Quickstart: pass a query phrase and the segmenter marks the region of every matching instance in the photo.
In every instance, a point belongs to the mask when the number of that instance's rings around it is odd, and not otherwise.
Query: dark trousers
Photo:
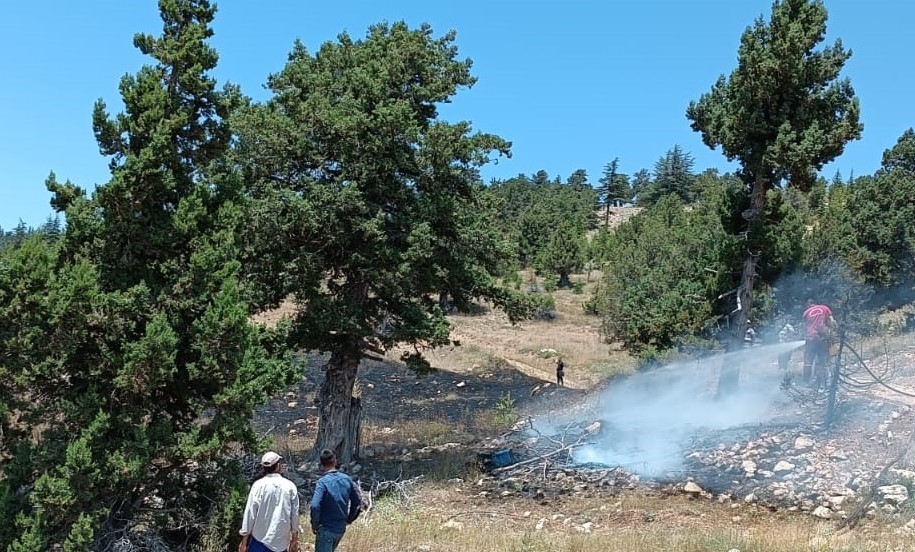
[[[338,533],[332,532],[322,527],[317,532],[315,546],[315,552],[331,552],[335,551],[343,537],[343,533]]]
[[[262,543],[256,539],[250,536],[248,543],[248,552],[273,552],[272,550]]]
[[[788,370],[792,354],[790,350],[784,353],[783,353],[778,356],[778,363],[779,367],[783,372]]]
[[[804,381],[810,382],[813,377],[814,383],[818,384],[825,383],[827,372],[827,364],[829,344],[827,340],[816,338],[807,338],[805,347],[803,375]]]

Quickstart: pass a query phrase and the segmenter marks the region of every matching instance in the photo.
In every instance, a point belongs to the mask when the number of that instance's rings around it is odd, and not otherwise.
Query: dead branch
[[[446,523],[462,516],[480,516],[485,515],[494,516],[498,515],[518,519],[524,519],[524,516],[495,511],[465,511],[463,512],[459,512],[448,517],[441,523]]]
[[[578,441],[542,455],[532,458],[507,466],[494,469],[492,473],[499,473],[511,470],[555,456],[564,452],[569,452],[575,448],[589,444],[594,444],[589,442],[584,442],[580,439]]]
[[[881,385],[889,390],[901,395],[909,397],[915,397],[915,393],[906,392],[892,386],[885,382],[882,378],[878,376],[870,369],[857,351],[846,344],[846,348],[854,355],[860,366],[862,366],[874,380],[874,383]]]
[[[404,480],[395,480],[375,481],[367,493],[365,499],[365,505],[363,509],[363,523],[367,523],[368,514],[372,511],[377,500],[388,495],[396,495],[402,500],[408,503],[412,502],[412,497],[408,490],[424,478],[421,474],[419,476]]]

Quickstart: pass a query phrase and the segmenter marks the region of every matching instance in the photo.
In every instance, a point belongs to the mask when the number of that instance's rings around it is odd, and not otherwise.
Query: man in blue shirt
[[[320,464],[325,473],[317,482],[310,508],[310,515],[312,531],[316,536],[315,552],[333,552],[341,541],[347,526],[358,518],[362,501],[359,489],[349,476],[336,470],[337,462],[335,452],[325,448],[320,455]]]

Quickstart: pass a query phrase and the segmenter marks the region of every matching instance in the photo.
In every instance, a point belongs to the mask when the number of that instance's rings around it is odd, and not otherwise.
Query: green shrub
[[[507,427],[513,425],[519,418],[516,401],[509,392],[501,396],[495,407],[495,412],[494,421],[498,427]]]
[[[542,320],[553,320],[556,316],[556,307],[555,298],[549,294],[533,294],[529,296],[533,299],[535,307],[534,308],[533,317]]]

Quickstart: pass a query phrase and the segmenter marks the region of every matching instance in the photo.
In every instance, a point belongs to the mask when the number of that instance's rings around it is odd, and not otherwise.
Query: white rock
[[[454,520],[449,520],[443,524],[442,527],[445,528],[459,530],[459,531],[464,529],[464,523]]]
[[[895,484],[897,485],[878,486],[878,491],[884,502],[899,505],[907,501],[909,497],[908,489],[903,485]]]
[[[556,521],[565,517],[563,514],[554,514],[550,517],[552,521]]]
[[[794,448],[797,450],[803,450],[811,448],[814,446],[814,440],[810,437],[804,436],[800,436],[795,439]]]
[[[774,473],[779,473],[790,472],[794,470],[796,466],[789,462],[782,460],[777,463],[773,469]]]
[[[842,495],[837,496],[831,496],[827,499],[829,503],[832,508],[837,509],[841,507],[845,502],[848,497]]]
[[[818,518],[825,519],[831,519],[833,514],[830,509],[826,507],[821,505],[814,509],[812,513],[813,516]]]
[[[742,463],[742,467],[748,476],[753,476],[756,472],[757,468],[757,464],[751,460],[744,460]]]
[[[685,484],[683,488],[683,491],[689,494],[701,494],[705,491],[701,487],[694,482],[690,481]]]
[[[915,482],[915,471],[908,470],[902,469],[890,469],[890,472],[898,476],[903,479],[910,481]]]
[[[456,387],[461,388],[465,387],[466,385],[467,384],[463,381],[462,381],[458,383],[457,382]]]
[[[547,521],[546,518],[541,518],[535,526],[535,530],[539,531],[543,530],[545,525]]]
[[[593,524],[592,522],[587,522],[577,527],[576,526],[576,530],[582,533],[589,534],[592,532]]]
[[[744,502],[750,504],[757,503],[758,499],[754,492],[749,494],[744,497]]]
[[[601,428],[601,424],[599,421],[595,421],[595,422],[591,424],[584,429],[584,432],[588,434],[595,434],[599,433]]]
[[[296,401],[291,401],[287,403],[287,407],[290,408],[296,408],[298,404],[298,402]]]

